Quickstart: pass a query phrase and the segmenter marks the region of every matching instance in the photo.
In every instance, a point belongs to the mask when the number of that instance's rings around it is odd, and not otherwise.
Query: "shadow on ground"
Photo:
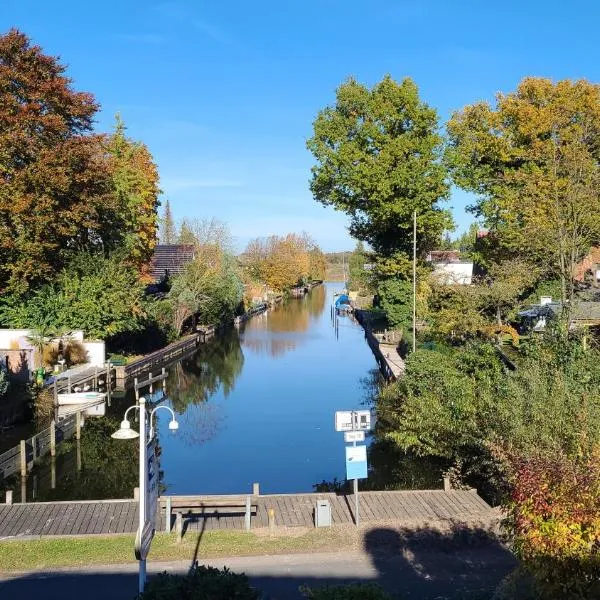
[[[202,559],[202,544],[196,551],[199,563],[220,567],[226,565],[236,572],[245,572],[255,587],[263,591],[265,598],[271,600],[301,599],[298,589],[302,584],[310,587],[355,582],[376,582],[398,599],[446,600],[478,600],[489,599],[497,585],[516,565],[515,559],[491,532],[484,529],[455,525],[444,531],[428,527],[406,529],[385,527],[373,528],[365,532],[362,550],[335,553]],[[137,574],[135,565],[129,565],[85,568],[79,571],[37,573],[15,576],[0,582],[0,597],[25,599],[42,597],[46,600],[131,600],[136,596]],[[166,566],[150,562],[148,568],[185,572],[191,563],[171,563]]]

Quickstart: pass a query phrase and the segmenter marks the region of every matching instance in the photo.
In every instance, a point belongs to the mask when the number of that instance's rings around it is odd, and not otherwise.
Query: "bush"
[[[62,355],[65,361],[67,366],[82,364],[86,363],[88,360],[88,354],[84,345],[76,340],[69,340],[63,343]],[[48,344],[43,351],[43,361],[45,365],[52,367],[57,364],[60,352],[58,344]]]
[[[391,596],[382,590],[382,588],[373,584],[348,584],[350,585],[327,586],[315,589],[303,586],[299,589],[308,600],[391,600]]]
[[[591,599],[600,597],[600,450],[596,450],[589,455],[570,458],[563,454],[513,460],[512,496],[507,506],[508,516],[506,523],[516,553],[525,568],[531,574],[540,597],[549,600],[554,598]]]
[[[164,572],[150,579],[144,592],[138,596],[138,600],[260,600],[261,595],[250,586],[246,575],[233,573],[225,567],[222,571],[213,567],[199,566],[196,562],[187,575],[175,575]]]

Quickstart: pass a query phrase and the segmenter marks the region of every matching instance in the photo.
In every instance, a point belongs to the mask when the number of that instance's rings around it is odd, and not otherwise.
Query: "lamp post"
[[[158,471],[153,469],[154,458],[154,433],[153,418],[158,409],[165,409],[171,413],[172,419],[169,424],[169,428],[172,432],[177,430],[179,426],[175,418],[175,414],[171,408],[163,405],[154,408],[148,416],[145,406],[145,397],[140,397],[138,405],[132,405],[126,410],[119,429],[111,437],[117,439],[133,439],[139,436],[139,524],[136,539],[136,556],[139,561],[139,593],[143,593],[146,579],[146,559],[155,530],[156,500],[158,491],[157,478]],[[130,410],[139,410],[140,429],[139,433],[132,429],[127,416]],[[150,479],[153,487],[149,489]]]

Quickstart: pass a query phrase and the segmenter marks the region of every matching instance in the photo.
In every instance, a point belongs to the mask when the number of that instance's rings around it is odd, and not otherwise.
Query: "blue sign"
[[[367,460],[366,445],[346,447],[346,479],[350,480],[355,479],[362,479],[367,478]]]

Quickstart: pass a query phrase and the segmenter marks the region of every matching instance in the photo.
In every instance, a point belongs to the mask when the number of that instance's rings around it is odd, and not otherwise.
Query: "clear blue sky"
[[[159,166],[164,196],[171,200],[176,217],[217,217],[228,222],[240,248],[252,237],[306,229],[325,250],[352,248],[344,215],[315,203],[308,189],[309,171],[314,161],[304,147],[317,111],[334,100],[334,89],[350,75],[371,86],[388,72],[397,80],[409,75],[417,82],[425,101],[437,108],[443,121],[456,109],[479,99],[491,100],[498,91],[511,91],[524,75],[600,80],[597,42],[600,5],[594,1],[510,0],[502,2],[433,0],[423,1],[357,0],[202,1],[104,0],[96,2],[65,0],[0,0],[0,29],[19,27],[50,54],[60,55],[78,89],[93,92],[102,106],[96,128],[107,131],[116,112],[120,112],[131,136],[147,143]],[[469,198],[457,191],[450,202],[460,231],[472,221],[463,209]]]

